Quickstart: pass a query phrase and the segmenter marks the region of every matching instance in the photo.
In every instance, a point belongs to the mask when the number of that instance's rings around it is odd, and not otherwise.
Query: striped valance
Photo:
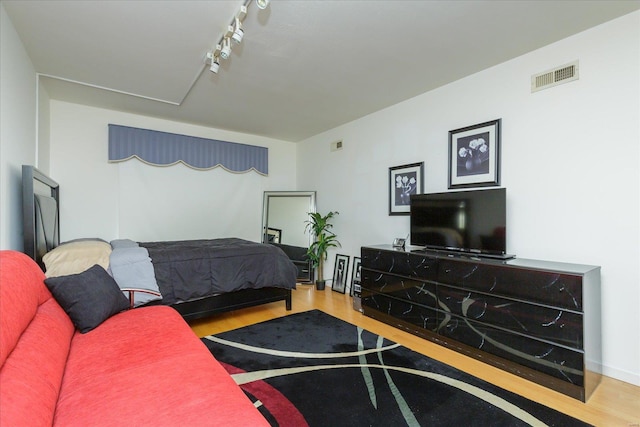
[[[149,164],[160,166],[172,165],[181,162],[195,169],[210,169],[220,166],[229,171],[239,173],[244,173],[253,170],[264,175],[268,175],[268,148],[183,135],[109,124],[109,162],[116,162],[124,161],[135,157]]]

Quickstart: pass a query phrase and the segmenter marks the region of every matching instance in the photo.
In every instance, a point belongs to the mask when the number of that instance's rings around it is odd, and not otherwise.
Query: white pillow
[[[45,275],[48,277],[55,277],[81,273],[87,270],[96,264],[102,266],[106,271],[109,266],[109,259],[112,249],[110,244],[106,242],[97,240],[82,240],[62,244],[44,255],[43,259],[46,269]]]

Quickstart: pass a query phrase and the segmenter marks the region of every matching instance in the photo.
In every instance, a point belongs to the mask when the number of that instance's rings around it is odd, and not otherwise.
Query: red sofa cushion
[[[54,421],[54,425],[67,426],[163,425],[214,426],[264,426],[269,425],[249,400],[174,309],[162,306],[135,309],[121,313],[107,320],[97,328],[86,334],[74,334]]]

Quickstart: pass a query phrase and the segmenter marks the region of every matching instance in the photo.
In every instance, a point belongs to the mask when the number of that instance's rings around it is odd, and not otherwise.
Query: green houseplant
[[[318,290],[324,289],[325,281],[323,276],[324,264],[327,258],[327,252],[330,247],[340,247],[340,243],[337,239],[336,234],[331,231],[332,225],[329,220],[339,213],[337,212],[330,212],[323,216],[319,213],[309,213],[309,220],[305,221],[306,226],[305,231],[310,230],[315,237],[313,242],[307,250],[307,254],[313,266],[317,272],[317,276],[316,285]]]

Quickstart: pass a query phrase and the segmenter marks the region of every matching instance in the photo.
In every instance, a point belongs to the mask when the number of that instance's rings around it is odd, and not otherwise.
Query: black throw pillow
[[[82,333],[91,331],[111,316],[129,308],[129,302],[122,292],[113,278],[108,274],[104,268],[97,264],[82,273],[45,279],[45,283],[56,300],[69,316],[77,329]]]

